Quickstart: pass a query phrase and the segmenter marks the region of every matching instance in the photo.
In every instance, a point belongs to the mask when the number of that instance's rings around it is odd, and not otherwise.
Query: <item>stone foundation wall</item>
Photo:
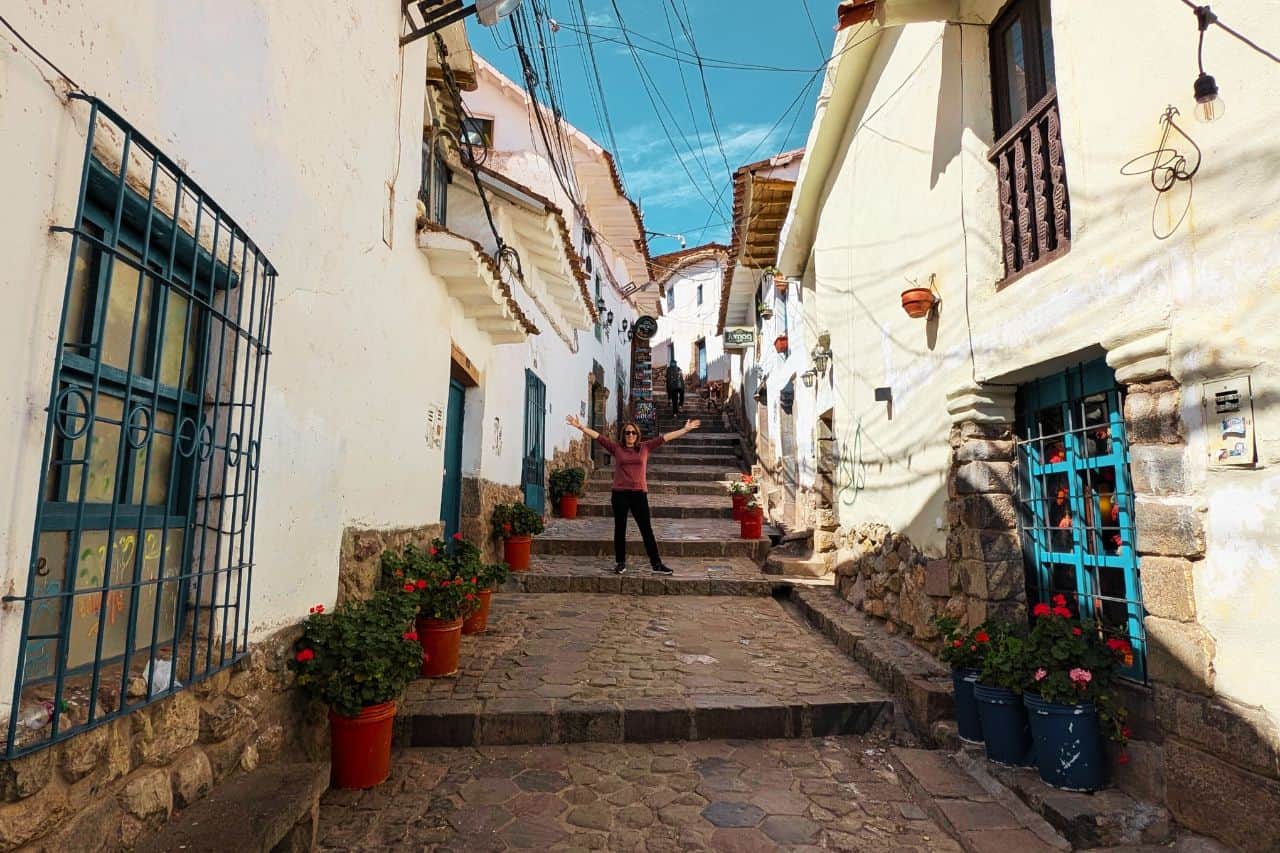
[[[40,751],[0,765],[0,850],[24,849],[89,851],[125,849],[165,823],[176,809],[185,808],[232,774],[252,771],[260,765],[281,760],[322,760],[328,750],[323,708],[310,706],[291,688],[293,678],[286,665],[300,628],[295,625],[253,645],[249,655],[233,666],[173,696]]]
[[[490,518],[494,507],[500,504],[523,501],[521,486],[501,484],[479,478],[464,477],[462,482],[461,521],[460,532],[469,540],[480,545],[485,561],[496,562],[502,558],[502,541],[491,536]]]
[[[829,535],[815,529],[815,551],[821,552],[832,544],[836,547],[834,564],[837,588],[841,596],[866,613],[883,620],[889,633],[899,634],[936,653],[939,647],[937,630],[932,619],[942,614],[964,619],[967,609],[962,577],[955,562],[927,558],[904,536],[881,524],[871,524],[850,530],[840,529]]]
[[[435,523],[417,527],[382,530],[349,527],[343,531],[339,562],[339,581],[337,599],[338,604],[351,599],[360,600],[370,598],[379,579],[381,555],[386,548],[399,549],[410,543],[421,546],[429,544],[431,540],[443,536],[443,523]],[[464,480],[464,508],[465,504],[465,484]]]

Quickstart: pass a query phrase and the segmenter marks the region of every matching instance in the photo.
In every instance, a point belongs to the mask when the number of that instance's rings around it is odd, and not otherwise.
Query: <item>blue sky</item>
[[[642,203],[648,230],[683,234],[690,246],[711,241],[727,242],[732,197],[728,175],[732,168],[805,144],[821,76],[812,74],[828,56],[834,40],[835,0],[616,0],[628,33],[621,32],[612,0],[583,0],[625,181],[631,195]],[[587,83],[586,47],[576,0],[542,0],[550,15],[563,25],[551,37],[558,56],[566,118],[607,147],[612,147]],[[509,24],[487,29],[472,20],[469,24],[473,48],[514,80],[522,80]],[[712,129],[699,70],[679,22],[670,14],[673,7],[685,18],[700,56],[710,61],[704,75],[720,138]],[[630,48],[624,42],[629,34],[650,81],[679,159],[655,114]],[[678,241],[656,236],[649,241],[654,255],[679,249]],[[753,70],[713,67],[717,62],[789,70]],[[688,64],[671,59],[673,41],[687,57]],[[645,51],[664,51],[666,57]]]

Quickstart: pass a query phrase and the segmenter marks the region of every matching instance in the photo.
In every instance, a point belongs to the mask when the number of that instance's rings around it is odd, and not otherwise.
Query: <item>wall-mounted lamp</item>
[[[474,14],[484,26],[492,27],[511,14],[521,4],[522,0],[479,0],[471,6],[464,8],[460,0],[451,3],[444,0],[411,0],[402,4],[405,16],[409,19],[411,31],[400,39],[401,47]],[[410,12],[410,8],[416,10],[418,21]]]
[[[819,374],[825,374],[832,358],[832,352],[829,347],[820,345],[811,352],[815,370]]]
[[[1208,5],[1195,7],[1194,11],[1197,18],[1199,31],[1198,58],[1199,74],[1194,83],[1193,91],[1196,103],[1195,116],[1197,120],[1206,123],[1218,120],[1225,112],[1225,103],[1219,96],[1219,91],[1215,78],[1205,72],[1203,62],[1203,51],[1205,34],[1208,27],[1219,21]]]
[[[628,329],[629,323],[628,319],[624,318],[621,323],[621,328],[625,333]]]
[[[614,319],[614,314],[611,310],[606,313],[605,325],[608,327],[611,327],[613,323]]]
[[[605,301],[602,297],[598,297],[595,303],[596,308],[598,313],[603,314],[605,310],[606,305]]]
[[[815,386],[818,374],[818,370],[810,369],[801,374],[801,378],[803,383],[806,388],[812,388]]]

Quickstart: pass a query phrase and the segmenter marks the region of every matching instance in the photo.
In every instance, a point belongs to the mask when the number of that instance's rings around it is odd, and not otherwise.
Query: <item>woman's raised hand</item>
[[[687,421],[685,428],[685,431],[688,432],[696,430],[701,427],[701,421],[697,419]]]
[[[569,425],[580,430],[583,428],[580,419],[576,416],[570,414],[565,417],[565,422]]]

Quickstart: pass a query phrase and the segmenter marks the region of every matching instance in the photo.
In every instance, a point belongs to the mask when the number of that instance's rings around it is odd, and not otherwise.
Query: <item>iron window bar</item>
[[[234,220],[170,158],[103,101],[81,92],[69,96],[88,105],[89,115],[74,223],[51,228],[71,241],[48,408],[30,563],[25,591],[2,600],[22,604],[21,635],[7,721],[0,717],[0,738],[6,759],[43,748],[154,702],[231,665],[247,652],[262,421],[277,270]]]

